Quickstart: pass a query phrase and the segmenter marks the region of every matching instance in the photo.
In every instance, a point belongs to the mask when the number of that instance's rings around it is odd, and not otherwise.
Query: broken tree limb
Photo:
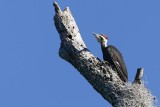
[[[54,17],[54,21],[55,25],[60,37],[61,41],[59,52],[60,57],[67,61],[75,67],[93,87],[96,91],[102,95],[104,99],[105,99],[114,107],[153,107],[153,101],[154,103],[153,97],[150,92],[144,85],[145,84],[135,84],[125,83],[121,81],[115,70],[108,63],[104,61],[102,61],[93,55],[87,48],[81,37],[80,32],[72,15],[68,6],[63,12],[60,8],[57,3],[54,3],[55,11],[56,13]]]
[[[137,73],[135,77],[134,83],[139,84],[143,83],[142,82],[141,79],[143,75],[144,69],[142,68],[138,68],[137,71]]]

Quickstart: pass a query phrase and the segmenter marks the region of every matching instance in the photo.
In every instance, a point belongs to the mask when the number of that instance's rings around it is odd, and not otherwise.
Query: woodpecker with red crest
[[[101,45],[101,47],[103,55],[103,59],[113,66],[115,68],[116,68],[117,73],[122,81],[127,82],[128,80],[128,75],[126,66],[121,53],[120,52],[115,46],[110,45],[106,44],[108,43],[108,36],[107,36],[103,34],[99,34],[93,33],[95,36],[97,40]]]

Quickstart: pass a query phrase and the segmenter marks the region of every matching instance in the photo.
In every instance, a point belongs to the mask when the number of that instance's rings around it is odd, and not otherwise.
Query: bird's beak
[[[92,31],[93,35],[95,35],[96,37],[97,34],[93,32]]]
[[[99,34],[97,34],[93,32],[92,32],[94,36],[95,36],[98,41],[100,38]]]

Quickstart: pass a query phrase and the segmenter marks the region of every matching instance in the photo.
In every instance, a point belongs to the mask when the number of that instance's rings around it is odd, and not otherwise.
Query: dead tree
[[[135,81],[132,83],[124,83],[118,76],[114,68],[112,68],[110,64],[108,62],[102,61],[98,58],[93,55],[87,48],[81,37],[79,30],[73,17],[68,6],[63,12],[60,8],[57,3],[54,3],[55,11],[56,13],[54,17],[54,20],[56,28],[60,36],[61,42],[59,52],[60,57],[67,61],[75,67],[93,87],[96,91],[102,95],[104,99],[108,101],[113,107],[153,107],[154,98],[151,94],[149,90],[144,86],[143,82],[141,82],[141,78],[143,73],[143,69],[138,69],[137,76],[136,74]]]

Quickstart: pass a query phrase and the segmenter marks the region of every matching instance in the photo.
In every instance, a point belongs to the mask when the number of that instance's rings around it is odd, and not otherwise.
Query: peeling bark
[[[113,107],[153,107],[154,98],[151,94],[149,90],[145,87],[143,83],[139,84],[124,83],[118,76],[115,70],[111,66],[108,62],[102,61],[93,55],[87,48],[81,37],[78,27],[70,11],[69,7],[67,7],[63,12],[60,8],[57,3],[54,3],[55,10],[56,14],[55,13],[54,19],[55,25],[60,37],[61,41],[61,45],[59,51],[59,53],[60,57],[67,61],[75,67],[93,87],[96,91],[102,95],[104,99],[108,101]]]

